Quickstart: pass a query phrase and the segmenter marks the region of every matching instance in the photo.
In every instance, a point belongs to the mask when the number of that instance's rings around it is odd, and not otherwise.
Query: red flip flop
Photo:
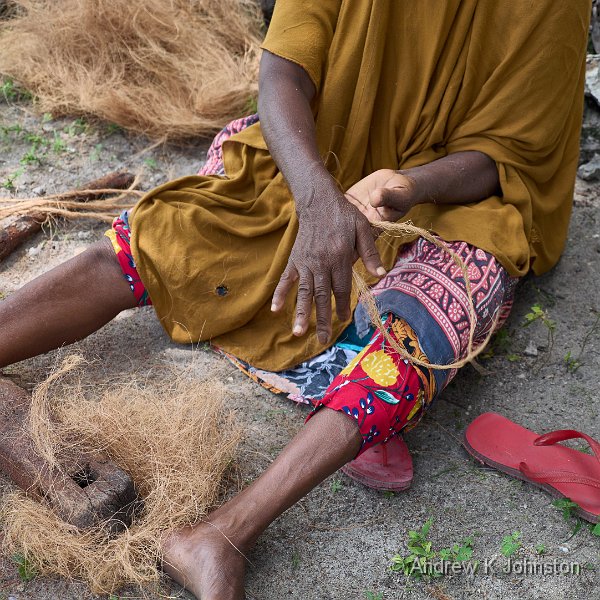
[[[464,435],[464,444],[467,451],[479,461],[507,474],[531,483],[547,491],[555,497],[570,499],[580,507],[574,511],[583,518],[593,523],[598,523],[600,516],[600,444],[589,436],[574,430],[559,430],[540,435],[518,425],[497,413],[485,413],[476,418],[467,428]],[[595,457],[556,443],[567,439],[584,439],[594,452]]]
[[[387,442],[376,445],[367,450],[356,459],[344,465],[341,469],[347,476],[369,487],[379,490],[395,492],[405,490],[410,487],[413,477],[413,468],[411,455],[401,435],[396,435]]]

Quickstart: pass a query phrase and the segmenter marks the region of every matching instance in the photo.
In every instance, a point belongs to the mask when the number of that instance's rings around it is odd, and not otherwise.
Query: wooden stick
[[[26,216],[7,218],[0,222],[0,261],[6,258],[17,248],[41,230],[42,226],[46,219],[46,215],[41,212]],[[89,182],[78,189],[85,190],[79,195],[69,192],[69,201],[88,202],[107,195],[100,192],[94,193],[94,190],[117,189],[128,189],[135,180],[135,176],[128,172],[114,172]]]

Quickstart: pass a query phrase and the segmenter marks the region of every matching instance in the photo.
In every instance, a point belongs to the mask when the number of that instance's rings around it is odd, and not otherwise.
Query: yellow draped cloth
[[[404,217],[448,240],[463,240],[491,252],[513,276],[545,272],[558,261],[567,235],[579,149],[587,36],[590,11],[590,0],[509,0],[279,0],[263,48],[304,67],[318,89],[314,104],[318,146],[325,163],[344,190],[376,169],[417,167],[455,152],[473,150],[484,152],[497,162],[503,194],[467,205],[421,204]],[[258,123],[224,143],[224,160],[227,178],[191,176],[172,181],[150,192],[139,202],[131,218],[133,255],[161,322],[175,342],[208,340],[258,367],[275,371],[290,367],[324,350],[314,334],[314,311],[310,333],[299,339],[290,333],[296,296],[292,294],[281,314],[270,313],[271,298],[295,240],[297,225],[293,197],[267,149]],[[385,236],[377,241],[386,269],[393,265],[399,246],[408,240]],[[333,340],[348,324],[333,319]]]

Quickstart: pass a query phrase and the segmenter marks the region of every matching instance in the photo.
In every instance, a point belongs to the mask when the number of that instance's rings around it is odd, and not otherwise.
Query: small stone
[[[569,553],[570,549],[566,546],[559,546],[559,550],[564,553]]]
[[[595,154],[592,159],[588,162],[580,166],[577,173],[580,178],[586,181],[591,182],[600,180],[600,155]]]
[[[35,187],[32,191],[34,195],[39,196],[43,196],[46,194],[46,190],[42,185]]]
[[[29,248],[27,251],[27,255],[30,257],[34,257],[40,254],[42,248],[42,244],[39,245],[34,247]]]
[[[533,340],[530,340],[527,345],[524,351],[524,355],[531,357],[537,357],[538,355],[538,349],[536,345]]]
[[[233,377],[227,377],[227,381],[230,383],[233,383],[234,381]]]
[[[88,231],[79,231],[77,235],[78,239],[82,240],[86,240],[90,238],[92,236],[92,232]]]
[[[525,380],[526,379],[526,375],[525,373],[521,373],[516,377],[519,379]]]

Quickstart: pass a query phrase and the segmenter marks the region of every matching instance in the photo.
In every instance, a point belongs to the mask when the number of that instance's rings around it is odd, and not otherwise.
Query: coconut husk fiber
[[[86,398],[91,389],[83,383],[83,359],[71,355],[33,395],[29,427],[38,452],[51,463],[64,452],[80,450],[101,450],[131,475],[143,500],[143,507],[135,517],[130,528],[112,537],[102,525],[82,531],[62,521],[45,505],[27,497],[21,492],[11,492],[0,500],[0,515],[4,536],[3,549],[5,553],[22,555],[39,573],[84,581],[94,593],[114,593],[125,584],[146,585],[159,582],[160,538],[169,530],[197,522],[218,502],[223,490],[224,474],[232,459],[240,434],[223,402],[225,389],[215,380],[199,380],[185,374],[173,373],[169,383],[107,385],[99,392],[94,385],[95,400]]]
[[[229,121],[251,110],[257,95],[257,83],[259,48],[263,35],[262,15],[258,3],[248,0],[9,0],[16,8],[14,18],[0,22],[0,73],[12,78],[33,93],[39,110],[56,115],[91,115],[157,139],[194,137],[213,133]]]

